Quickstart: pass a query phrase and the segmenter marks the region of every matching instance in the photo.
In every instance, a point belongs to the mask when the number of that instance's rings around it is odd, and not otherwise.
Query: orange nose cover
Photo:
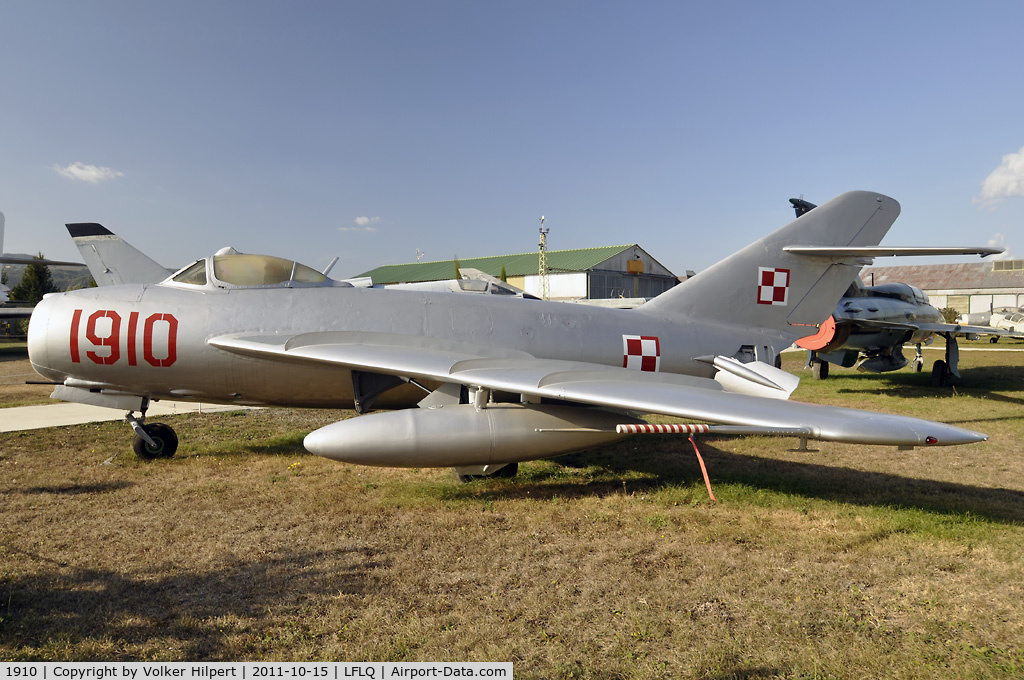
[[[829,318],[822,323],[817,333],[796,340],[795,344],[804,349],[817,351],[827,346],[831,340],[835,337],[836,327],[836,322],[834,316],[829,316]]]

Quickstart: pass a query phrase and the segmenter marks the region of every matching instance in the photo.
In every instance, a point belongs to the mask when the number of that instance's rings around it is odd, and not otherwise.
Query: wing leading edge
[[[357,332],[321,332],[289,336],[240,334],[211,338],[208,344],[226,351],[267,360],[320,364],[393,375],[411,379],[438,381],[643,413],[654,413],[725,425],[753,427],[765,434],[779,434],[850,443],[907,446],[966,444],[986,440],[987,435],[944,424],[908,417],[730,393],[712,379],[668,373],[649,373],[585,362],[539,359],[521,352],[506,351],[468,343],[435,343],[421,337]]]

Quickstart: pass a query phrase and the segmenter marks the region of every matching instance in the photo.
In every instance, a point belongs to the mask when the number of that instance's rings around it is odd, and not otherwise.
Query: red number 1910
[[[114,310],[98,310],[89,315],[85,327],[85,339],[93,346],[84,353],[92,362],[102,365],[113,365],[121,359],[121,316]],[[148,316],[144,321],[142,335],[143,357],[152,367],[170,367],[176,360],[176,341],[178,322],[174,315],[157,313]],[[126,340],[127,360],[129,366],[137,366],[138,325],[139,312],[131,312],[128,319]],[[80,363],[80,335],[83,310],[74,310],[72,318],[70,336],[70,354],[72,363]],[[166,357],[156,357],[155,340],[165,340]]]

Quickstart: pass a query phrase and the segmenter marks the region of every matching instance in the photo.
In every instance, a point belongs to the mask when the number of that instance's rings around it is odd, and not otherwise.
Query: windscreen
[[[204,286],[207,282],[206,263],[205,259],[196,262],[173,277],[173,282]]]
[[[261,286],[276,285],[289,282],[304,283],[321,283],[327,280],[326,276],[309,267],[296,262],[272,256],[245,254],[229,254],[214,257],[214,276],[218,281],[239,286]]]

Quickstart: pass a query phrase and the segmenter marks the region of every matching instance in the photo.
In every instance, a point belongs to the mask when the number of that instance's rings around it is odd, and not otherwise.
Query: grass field
[[[1024,353],[978,351],[962,354],[963,384],[933,391],[925,373],[872,376],[837,370],[826,382],[814,383],[798,354],[786,354],[786,368],[804,377],[794,399],[923,416],[987,432],[992,440],[975,446],[912,450],[820,443],[813,452],[792,451],[793,439],[706,438],[699,441],[718,501],[711,503],[688,440],[658,436],[631,439],[607,449],[521,465],[518,478],[458,484],[449,470],[393,470],[345,465],[306,455],[300,442],[307,431],[352,414],[325,411],[265,410],[170,417],[182,441],[177,458],[145,464],[130,454],[130,429],[122,421],[0,435],[0,660],[305,660],[514,661],[516,678],[981,678],[1024,677]]]

